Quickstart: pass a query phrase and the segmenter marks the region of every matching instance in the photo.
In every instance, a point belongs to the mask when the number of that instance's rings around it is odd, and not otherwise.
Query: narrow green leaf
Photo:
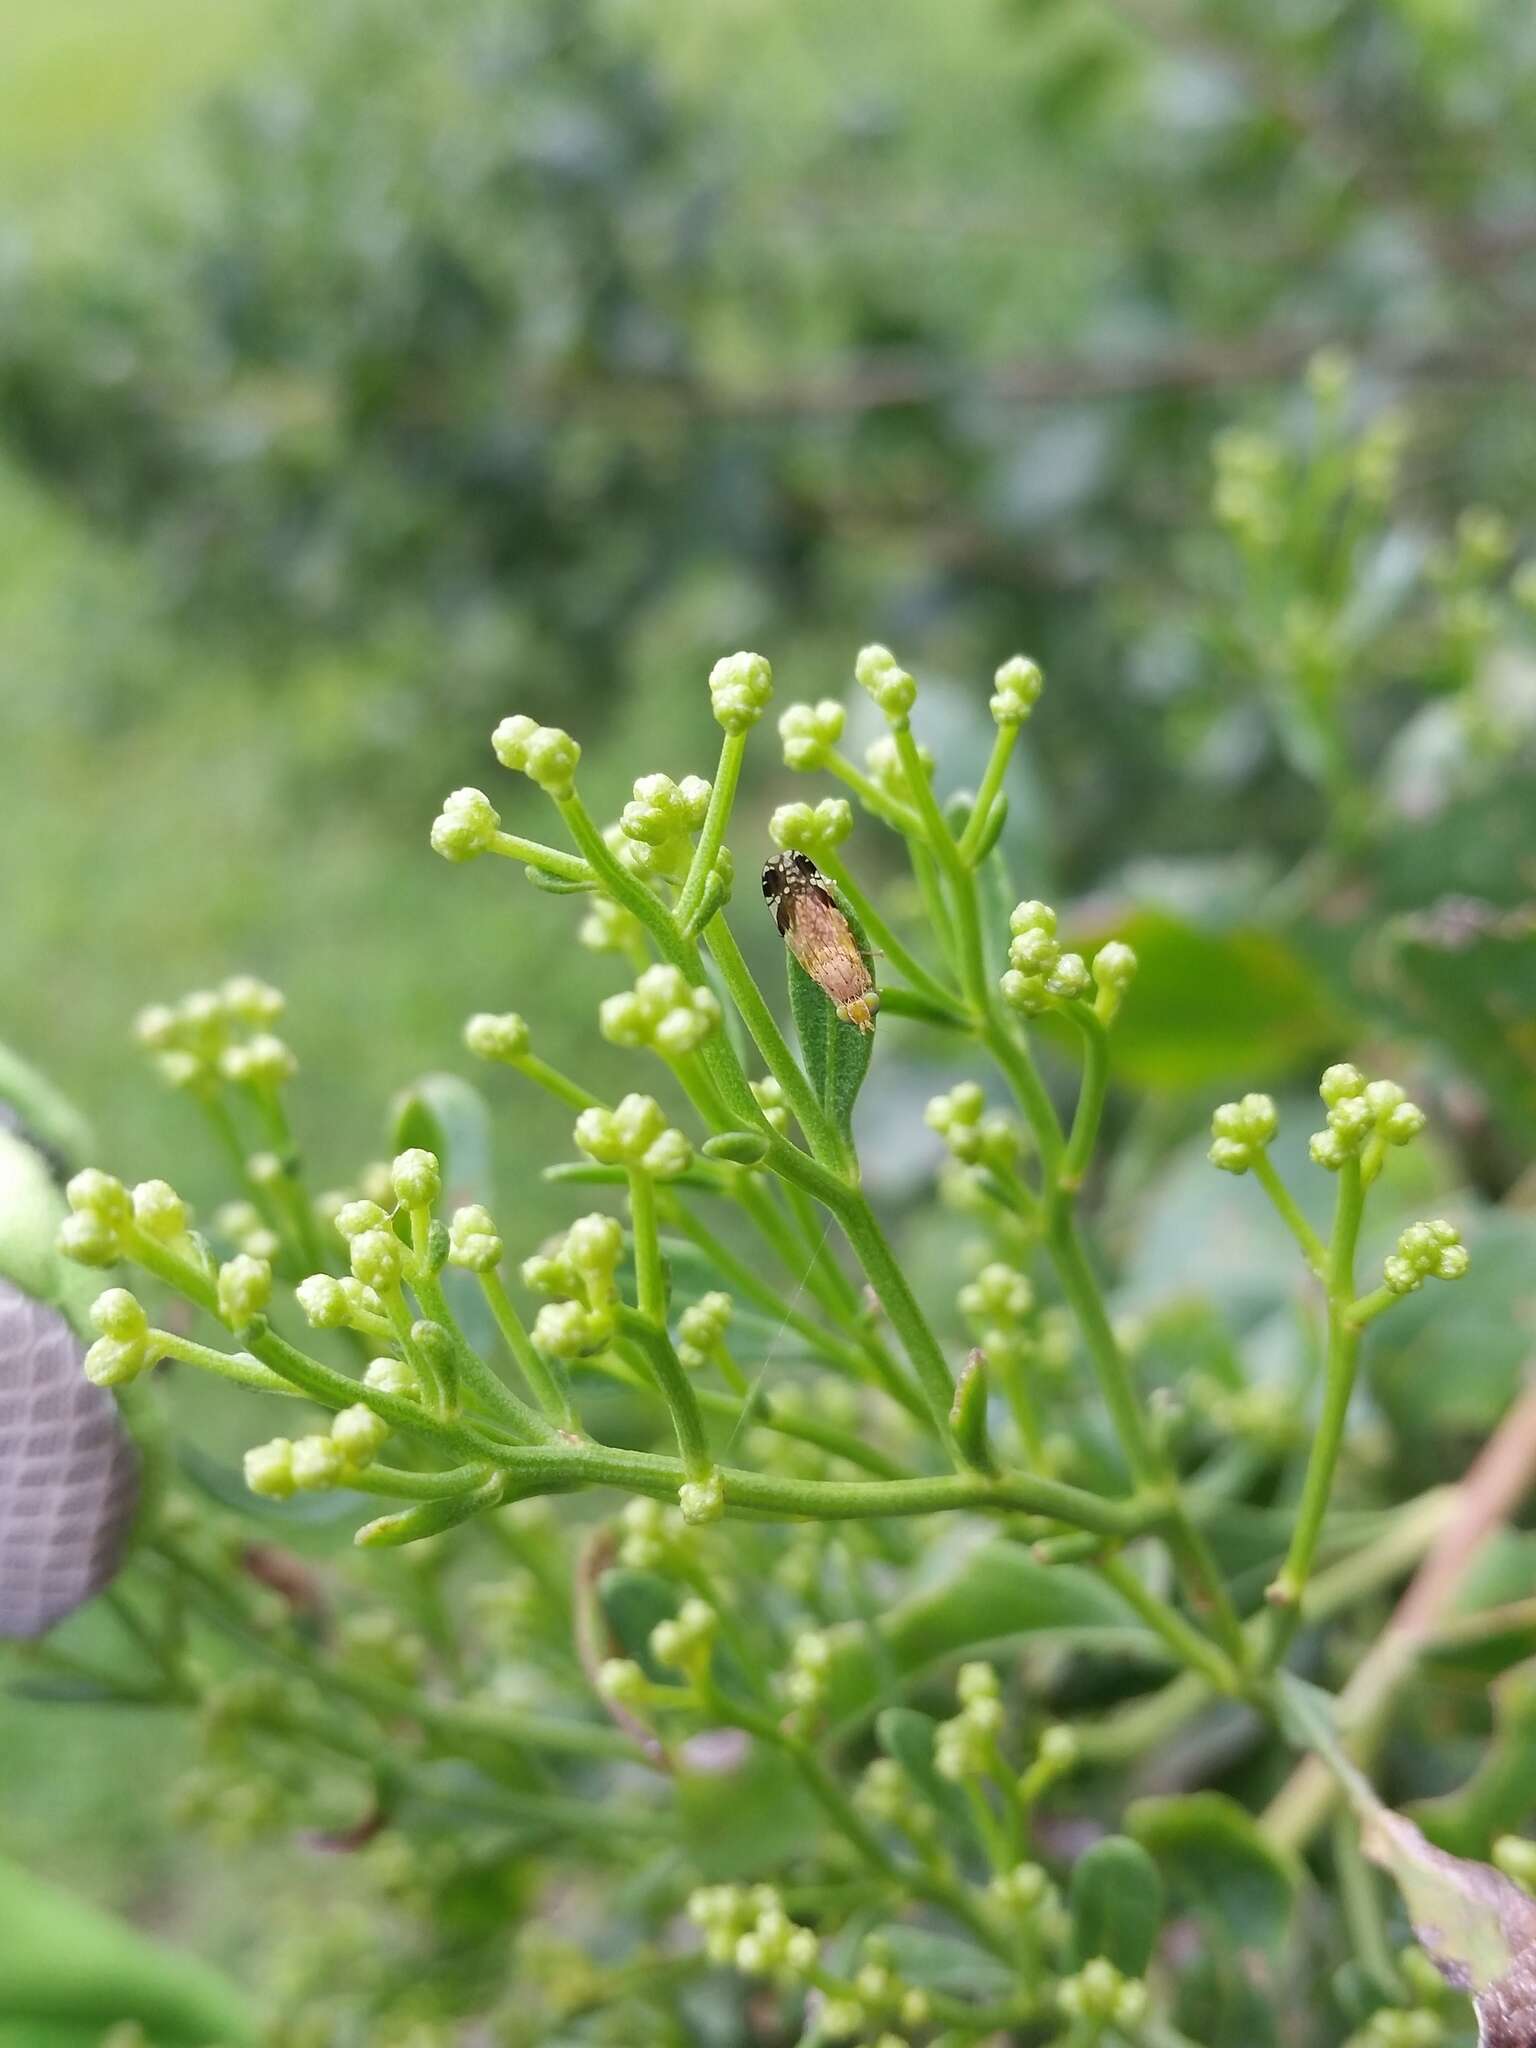
[[[1152,1856],[1166,1879],[1177,1907],[1192,1911],[1236,1947],[1278,1954],[1288,1938],[1301,1881],[1300,1867],[1265,1838],[1253,1817],[1235,1801],[1215,1791],[1137,1801],[1126,1813],[1129,1833]]]
[[[1097,1956],[1107,1957],[1125,1975],[1139,1977],[1145,1974],[1163,1918],[1165,1899],[1164,1883],[1152,1858],[1139,1843],[1124,1836],[1110,1836],[1092,1846],[1077,1862],[1071,1874],[1070,1901],[1073,1926],[1073,1957],[1076,1968]]]

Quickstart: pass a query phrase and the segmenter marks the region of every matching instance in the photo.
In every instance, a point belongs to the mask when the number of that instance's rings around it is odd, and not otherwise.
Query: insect
[[[839,1018],[871,1034],[880,1001],[869,962],[830,885],[805,853],[790,850],[766,862],[762,876],[763,893],[774,914],[776,925],[794,958],[834,1005]]]

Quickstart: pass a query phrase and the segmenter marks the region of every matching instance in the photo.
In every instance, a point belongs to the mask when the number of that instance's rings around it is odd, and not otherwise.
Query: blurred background
[[[942,9],[877,0],[558,0],[221,0],[6,0],[0,90],[0,877],[4,877],[0,1036],[49,1071],[91,1115],[106,1165],[212,1193],[211,1164],[127,1051],[136,1008],[247,968],[288,991],[306,1140],[322,1185],[380,1151],[390,1091],[429,1066],[463,1067],[458,1028],[470,1009],[525,1008],[553,1057],[580,1038],[587,1071],[606,1072],[590,1021],[613,967],[573,947],[568,911],[493,861],[451,877],[426,846],[443,791],[483,783],[515,828],[537,814],[490,760],[488,730],[513,709],[565,723],[584,741],[592,801],[611,816],[636,771],[710,772],[706,669],[739,645],[771,656],[782,701],[843,694],[858,644],[883,638],[920,677],[946,784],[976,772],[992,667],[1022,647],[1048,672],[1008,830],[1027,890],[1136,935],[1149,969],[1126,1054],[1144,1131],[1192,1132],[1220,1084],[1283,1084],[1344,1043],[1432,1034],[1468,1177],[1496,1197],[1515,1185],[1535,1119],[1531,579],[1518,571],[1536,465],[1536,13],[1515,0],[950,0]],[[144,1837],[144,1813],[178,1766],[176,1731],[118,1710],[79,1720],[0,1706],[7,1848],[218,1953],[238,1950],[238,1909],[215,1865]],[[872,1157],[894,1198],[913,1176],[895,1103],[926,1093],[922,1048],[893,1057]],[[530,1106],[503,1161],[509,1232],[536,1229],[527,1166],[559,1144],[559,1115]],[[765,729],[737,847],[791,788]],[[1350,879],[1323,902],[1275,893],[1323,845]],[[1375,776],[1366,818],[1352,760]]]

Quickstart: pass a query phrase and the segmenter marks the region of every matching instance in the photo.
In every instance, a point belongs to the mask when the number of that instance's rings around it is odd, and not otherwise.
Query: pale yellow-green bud
[[[243,1462],[245,1482],[251,1492],[261,1496],[281,1499],[291,1497],[297,1487],[293,1467],[294,1444],[286,1438],[277,1438],[265,1444],[254,1447],[245,1453]]]
[[[728,734],[742,734],[760,719],[772,695],[772,668],[761,654],[740,652],[722,658],[713,665],[708,682],[713,717]]]
[[[435,1154],[423,1148],[410,1148],[395,1157],[391,1170],[392,1185],[398,1199],[409,1208],[431,1207],[440,1196],[442,1184],[440,1166]]]
[[[366,1404],[358,1403],[338,1412],[333,1419],[330,1433],[331,1439],[348,1465],[354,1468],[364,1467],[372,1461],[389,1437],[390,1425]]]
[[[139,1183],[132,1191],[132,1208],[134,1221],[146,1234],[162,1242],[170,1241],[184,1233],[189,1224],[189,1213],[186,1205],[168,1182],[157,1179]]]
[[[834,699],[823,699],[818,704],[799,703],[788,707],[780,717],[778,726],[785,765],[793,771],[808,772],[823,768],[843,733],[845,718],[844,707]]]
[[[558,728],[541,726],[525,715],[515,715],[502,720],[492,736],[492,746],[502,766],[525,775],[553,799],[561,802],[573,794],[575,773],[582,752],[578,744],[569,734]]]
[[[1024,655],[1015,655],[997,669],[989,708],[996,723],[1001,727],[1020,725],[1028,719],[1043,690],[1044,678],[1037,664]]]
[[[476,1013],[467,1020],[464,1029],[464,1042],[468,1050],[478,1058],[512,1064],[529,1051],[530,1033],[525,1020],[515,1013]]]
[[[231,1328],[239,1329],[265,1310],[271,1296],[272,1274],[270,1265],[264,1260],[242,1253],[220,1267],[217,1280],[217,1297],[220,1316]]]
[[[403,1249],[399,1240],[390,1229],[379,1227],[364,1230],[352,1238],[350,1244],[350,1261],[353,1277],[361,1284],[383,1294],[398,1284],[403,1264]]]
[[[805,852],[813,858],[823,857],[841,844],[852,830],[853,814],[848,799],[829,796],[814,805],[798,802],[780,806],[773,812],[769,826],[770,839],[780,848]]]
[[[884,715],[894,723],[904,722],[916,699],[916,685],[914,679],[899,667],[890,649],[877,643],[861,648],[855,662],[855,680],[870,696]]]

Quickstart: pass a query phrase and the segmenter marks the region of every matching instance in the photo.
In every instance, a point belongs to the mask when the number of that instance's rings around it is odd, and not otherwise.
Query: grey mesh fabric
[[[88,1383],[81,1370],[83,1346],[64,1316],[0,1278],[0,1638],[37,1637],[92,1596],[115,1575],[126,1545],[139,1493],[139,1457],[109,1393]]]

